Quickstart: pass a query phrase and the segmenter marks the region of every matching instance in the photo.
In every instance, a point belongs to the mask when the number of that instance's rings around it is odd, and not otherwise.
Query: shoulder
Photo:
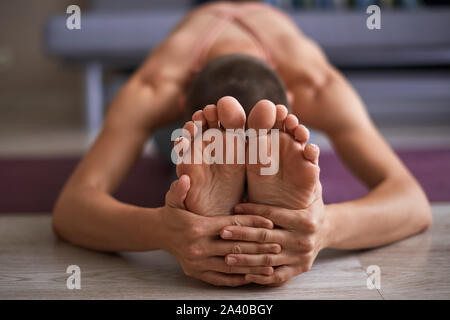
[[[192,36],[185,33],[180,32],[171,35],[154,49],[139,68],[138,67],[137,73],[140,79],[145,83],[157,85],[161,82],[176,82],[181,84],[188,79],[191,67],[191,63],[189,51],[192,50]]]
[[[314,80],[299,81],[293,87],[294,102],[292,106],[292,112],[298,116],[305,125],[328,134],[333,134],[345,132],[354,132],[355,129],[360,129],[366,127],[370,122],[368,114],[364,105],[360,97],[351,85],[339,71],[330,65],[329,67],[320,72],[320,76],[315,76]]]

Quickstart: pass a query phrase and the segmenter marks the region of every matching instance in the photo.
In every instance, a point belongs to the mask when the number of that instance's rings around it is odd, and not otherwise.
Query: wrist
[[[143,208],[139,207],[134,215],[133,222],[133,227],[130,231],[129,237],[131,241],[135,243],[134,247],[136,247],[137,251],[149,251],[162,249],[162,239],[161,237],[162,233],[160,219],[160,208]]]
[[[148,224],[151,228],[150,232],[153,236],[149,240],[146,245],[151,249],[148,250],[157,250],[159,249],[166,250],[166,243],[164,235],[166,234],[164,227],[163,219],[162,218],[164,207],[158,207],[152,209],[151,218]]]
[[[336,225],[334,222],[335,213],[335,209],[333,205],[331,204],[329,205],[324,205],[325,220],[324,221],[325,235],[325,239],[323,248],[326,248],[333,247],[335,240],[335,233]]]

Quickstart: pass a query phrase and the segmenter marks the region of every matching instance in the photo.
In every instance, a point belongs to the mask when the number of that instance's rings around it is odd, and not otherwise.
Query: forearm
[[[325,207],[329,230],[328,243],[327,247],[339,249],[356,249],[369,248],[384,245],[401,239],[422,231],[431,224],[431,210],[425,195],[416,182],[411,177],[410,181],[391,179],[381,183],[362,198],[352,201],[329,205]]]
[[[151,134],[160,127],[177,119],[181,111],[177,109],[180,87],[173,81],[159,81],[153,72],[143,72],[142,67],[129,79],[116,96],[109,107],[102,130],[96,140],[73,173],[58,200],[53,213],[53,223],[56,233],[63,238],[77,245],[96,250],[113,251],[137,251],[157,249],[161,248],[161,237],[156,234],[160,231],[158,220],[160,209],[142,208],[119,202],[111,196],[127,175],[140,156],[143,147]]]
[[[53,228],[58,236],[76,245],[90,249],[102,251],[144,251],[157,249],[161,247],[160,238],[158,234],[158,209],[138,207],[119,202],[108,194],[95,188],[87,187],[72,187],[63,191],[55,207],[53,215]]]

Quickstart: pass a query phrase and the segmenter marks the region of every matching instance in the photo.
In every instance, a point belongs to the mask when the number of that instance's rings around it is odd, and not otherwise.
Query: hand
[[[234,253],[226,255],[225,260],[229,266],[269,266],[276,267],[273,275],[264,275],[246,274],[245,279],[255,283],[267,285],[280,285],[297,275],[309,271],[319,251],[327,246],[328,232],[329,228],[325,213],[322,197],[318,196],[308,209],[295,210],[257,204],[247,203],[239,204],[235,209],[235,213],[258,215],[271,220],[275,225],[283,229],[259,229],[247,226],[226,226],[221,232],[221,238],[236,241],[247,241],[263,243],[279,243],[283,250],[278,254],[263,254],[251,255],[243,253],[239,254]]]
[[[162,207],[159,213],[160,222],[158,228],[161,248],[173,254],[182,267],[186,275],[205,281],[214,285],[227,286],[238,286],[251,282],[245,279],[245,274],[271,275],[274,269],[270,266],[230,266],[226,264],[223,257],[230,253],[257,254],[281,252],[281,248],[278,244],[258,243],[246,241],[224,241],[219,238],[220,230],[229,225],[240,225],[257,229],[269,230],[273,228],[273,223],[269,220],[260,216],[242,215],[207,217],[201,216],[184,210],[184,200],[190,185],[189,177],[185,175],[174,182],[166,196],[166,205]]]

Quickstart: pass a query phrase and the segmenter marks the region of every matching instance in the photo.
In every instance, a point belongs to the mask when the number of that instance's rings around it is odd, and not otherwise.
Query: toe
[[[218,100],[217,106],[217,110],[218,118],[222,126],[226,129],[231,129],[244,128],[246,119],[245,112],[240,103],[234,98],[230,96],[226,96]]]
[[[204,117],[205,117],[209,128],[219,128],[218,121],[218,114],[216,105],[210,104],[211,105],[207,105],[203,110]]]
[[[284,125],[284,122],[288,114],[288,112],[287,108],[283,105],[276,105],[276,120],[275,127],[273,128],[277,129],[282,130]]]
[[[276,107],[271,101],[267,100],[260,100],[251,110],[249,115],[248,124],[249,128],[256,129],[265,129],[269,130],[273,128],[275,124],[276,120]]]
[[[188,139],[191,140],[194,138],[198,130],[195,125],[193,121],[190,121],[186,122],[183,128],[183,129],[187,131],[183,132],[183,136]]]
[[[174,164],[178,165],[183,162],[190,163],[189,159],[190,149],[191,142],[185,137],[180,137],[174,141],[174,146],[175,156],[172,155],[172,160]]]
[[[193,114],[192,119],[192,120],[196,126],[200,128],[201,126],[202,130],[205,130],[206,128],[207,122],[202,110],[198,110]]]
[[[291,114],[290,114],[286,117],[285,124],[286,132],[293,136],[294,135],[294,131],[298,125],[299,123],[298,119],[295,115]]]
[[[303,145],[307,142],[310,136],[309,130],[303,125],[299,125],[295,128],[294,133],[294,135],[295,139]]]
[[[309,144],[305,146],[304,151],[304,157],[308,160],[317,165],[318,165],[320,150],[318,146],[314,144]]]

